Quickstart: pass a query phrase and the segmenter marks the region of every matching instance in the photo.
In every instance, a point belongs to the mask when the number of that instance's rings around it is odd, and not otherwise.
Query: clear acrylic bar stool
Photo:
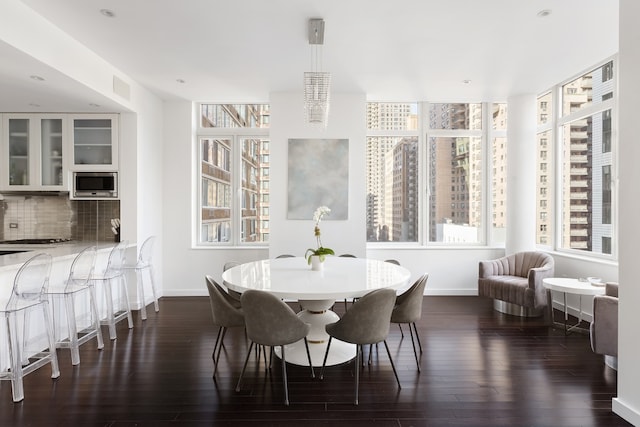
[[[148,276],[150,280],[151,289],[153,296],[154,308],[156,312],[159,312],[159,308],[154,276],[153,257],[153,253],[156,236],[149,236],[143,243],[140,248],[140,252],[136,264],[130,265],[125,264],[124,268],[128,270],[135,270],[136,274],[138,295],[141,303],[141,320],[147,320],[146,300],[144,290],[144,281],[145,271],[148,272]]]
[[[79,346],[96,337],[98,350],[104,347],[103,339],[100,327],[100,319],[97,306],[95,287],[91,280],[95,266],[96,252],[96,247],[88,247],[79,253],[72,263],[67,280],[61,283],[50,284],[47,293],[52,301],[53,319],[53,328],[57,348],[70,348],[72,365],[80,364]],[[81,302],[80,298],[88,295],[89,326],[78,332],[77,321],[78,323],[76,301]],[[56,323],[56,299],[63,304],[66,315],[67,331],[68,339],[58,339],[58,327]]]
[[[4,317],[9,345],[9,369],[0,373],[0,380],[10,380],[12,385],[13,402],[18,402],[24,399],[23,377],[50,362],[52,371],[51,378],[58,378],[60,374],[53,331],[50,320],[49,303],[45,295],[50,273],[52,260],[49,254],[38,254],[26,261],[16,274],[12,290],[8,300],[0,302],[0,314]],[[34,344],[34,348],[29,348],[33,337],[30,336],[31,325],[33,320],[30,315],[38,310],[41,314],[47,340],[45,345],[40,339]],[[46,351],[40,347],[47,345]],[[40,331],[40,327],[32,329]]]
[[[96,284],[102,284],[103,292],[105,299],[104,304],[106,307],[106,316],[101,321],[102,324],[108,324],[110,339],[117,339],[115,324],[126,318],[128,322],[128,327],[133,329],[133,323],[128,294],[125,271],[123,267],[125,261],[126,249],[128,245],[128,241],[122,241],[114,246],[109,256],[106,270],[101,274],[93,274],[92,281]],[[117,298],[114,301],[114,293]]]

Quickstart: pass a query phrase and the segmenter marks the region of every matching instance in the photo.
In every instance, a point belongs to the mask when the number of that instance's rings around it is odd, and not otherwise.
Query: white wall
[[[619,109],[619,188],[618,193],[620,202],[619,217],[619,267],[620,283],[618,371],[618,397],[613,400],[613,411],[635,425],[640,425],[640,370],[637,365],[640,360],[640,341],[638,337],[638,307],[640,303],[640,287],[638,277],[638,243],[640,239],[640,224],[637,219],[640,208],[640,196],[638,184],[640,183],[640,169],[638,165],[640,150],[637,121],[638,110],[637,105],[640,92],[640,51],[637,44],[640,39],[640,28],[637,23],[640,16],[640,4],[635,0],[620,0],[619,92],[617,92]]]
[[[349,140],[349,207],[347,220],[332,220],[330,215],[324,219],[321,228],[323,245],[332,248],[337,254],[350,253],[364,258],[366,252],[365,197],[366,111],[366,99],[364,94],[332,94],[329,120],[326,129],[305,124],[303,118],[302,93],[272,93],[270,97],[271,115],[270,142],[270,257],[285,253],[303,256],[307,248],[315,248],[314,223],[311,217],[307,220],[287,220],[287,190],[288,138],[337,138]],[[330,168],[326,173],[331,174]]]

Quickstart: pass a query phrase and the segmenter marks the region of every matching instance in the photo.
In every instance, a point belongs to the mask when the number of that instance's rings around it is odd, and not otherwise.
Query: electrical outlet
[[[9,226],[10,229],[17,229],[18,227],[18,223],[10,223]]]

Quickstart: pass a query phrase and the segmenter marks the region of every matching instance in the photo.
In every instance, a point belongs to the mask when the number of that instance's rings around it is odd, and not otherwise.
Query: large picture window
[[[368,242],[426,242],[463,245],[485,243],[487,226],[491,227],[491,240],[495,243],[503,243],[506,218],[506,104],[492,104],[492,118],[485,117],[483,104],[449,103],[368,103],[367,108],[367,238]],[[485,171],[488,151],[492,163],[491,182],[486,184]],[[492,223],[484,224],[491,217]]]
[[[538,150],[540,154],[538,160],[538,212],[537,243],[556,247],[560,249],[580,251],[600,255],[612,255],[612,248],[615,244],[614,233],[614,193],[612,189],[614,162],[613,118],[615,114],[615,69],[613,60],[608,62],[573,79],[538,98]],[[542,120],[543,115],[549,117],[549,105],[561,106],[553,121]],[[556,141],[558,157],[553,158],[552,140]],[[555,218],[557,234],[552,233],[550,218]],[[551,181],[553,170],[557,171],[557,181]],[[558,165],[555,169],[551,167],[553,160]],[[551,193],[553,187],[557,192]]]
[[[418,182],[418,170],[420,166],[418,155],[418,124],[419,116],[417,103],[367,103],[367,127],[368,131],[366,159],[367,182],[366,186],[367,242],[417,242],[419,238],[418,215],[419,211]]]
[[[268,137],[269,111],[268,105],[220,104],[202,104],[200,108],[201,118],[198,141],[200,156],[200,169],[199,224],[198,243],[212,245],[221,244],[234,245],[264,243],[269,241],[269,141]]]

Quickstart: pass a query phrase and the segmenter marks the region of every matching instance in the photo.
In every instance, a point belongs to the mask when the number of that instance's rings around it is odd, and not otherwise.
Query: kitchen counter
[[[18,253],[5,255],[0,255],[0,272],[7,271],[17,271],[17,268],[30,258],[38,253],[48,253],[54,258],[54,262],[67,259],[72,260],[80,251],[89,246],[95,245],[99,253],[106,252],[108,257],[108,254],[113,247],[115,243],[111,242],[100,242],[96,243],[87,241],[81,242],[71,242],[47,244],[0,244],[0,250],[15,251],[26,251]]]

